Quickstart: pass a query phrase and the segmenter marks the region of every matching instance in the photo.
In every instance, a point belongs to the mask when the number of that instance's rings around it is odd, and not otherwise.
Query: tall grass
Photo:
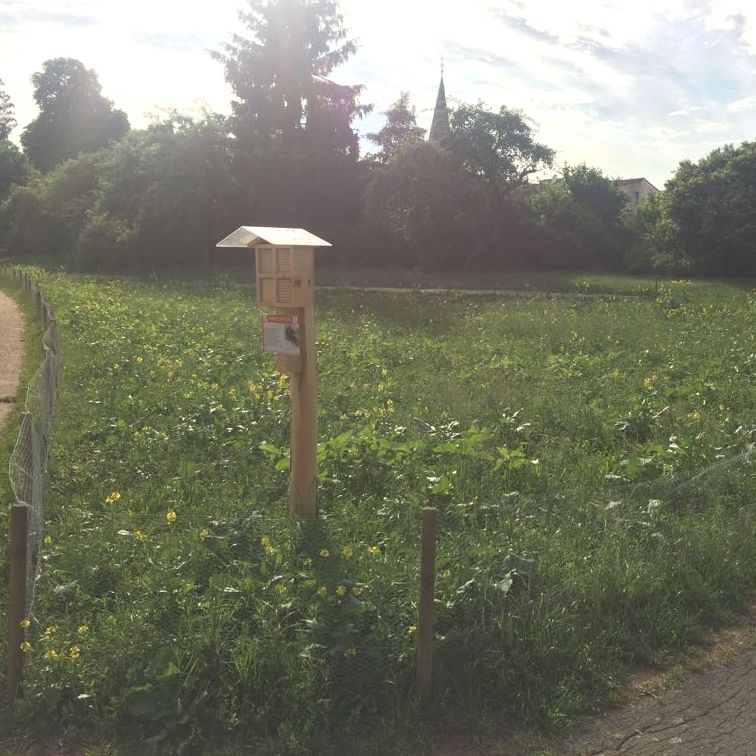
[[[259,348],[259,310],[241,288],[54,277],[47,281],[65,339],[66,369],[54,450],[53,502],[28,658],[25,715],[60,722],[73,734],[91,729],[204,750],[221,738],[288,751],[324,747],[327,739],[374,718],[413,719],[419,509],[430,503],[439,508],[436,696],[438,708],[463,715],[502,714],[541,727],[557,726],[608,699],[623,675],[637,664],[657,664],[739,610],[756,583],[752,445],[756,426],[754,403],[756,301],[751,293],[667,283],[657,299],[508,301],[472,298],[326,293],[318,297],[318,331],[321,407],[319,521],[308,525],[293,523],[287,513],[288,387]]]

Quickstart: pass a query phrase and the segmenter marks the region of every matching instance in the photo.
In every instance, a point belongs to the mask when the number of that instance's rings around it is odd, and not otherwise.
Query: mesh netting
[[[34,302],[46,327],[43,339],[44,356],[41,365],[29,383],[26,394],[24,409],[21,415],[20,430],[9,464],[9,477],[16,505],[28,507],[27,513],[28,531],[26,575],[26,615],[30,613],[34,598],[34,590],[38,574],[38,557],[42,543],[47,479],[47,467],[50,431],[54,415],[57,384],[60,366],[60,343],[53,309],[46,300],[41,290],[26,274],[16,269],[5,270],[6,275],[12,275]]]

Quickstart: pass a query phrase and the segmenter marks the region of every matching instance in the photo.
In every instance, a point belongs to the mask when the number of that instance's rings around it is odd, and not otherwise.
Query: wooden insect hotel
[[[275,314],[262,317],[263,350],[277,353],[278,370],[291,376],[291,463],[290,504],[293,514],[301,519],[316,518],[317,458],[317,375],[314,312],[314,248],[332,245],[303,229],[242,226],[217,243],[217,247],[249,248],[255,250],[256,287],[258,304],[275,309]]]

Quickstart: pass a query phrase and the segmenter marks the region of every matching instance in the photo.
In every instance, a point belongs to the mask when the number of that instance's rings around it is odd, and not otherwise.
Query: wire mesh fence
[[[27,519],[24,614],[29,615],[33,602],[39,567],[38,557],[44,533],[44,509],[47,490],[47,468],[51,427],[55,412],[58,377],[60,372],[60,343],[54,310],[37,283],[30,278],[26,272],[16,268],[1,268],[1,272],[20,286],[33,303],[45,328],[42,341],[43,355],[42,362],[27,387],[20,423],[20,431],[9,464],[9,476],[16,506],[26,507]]]

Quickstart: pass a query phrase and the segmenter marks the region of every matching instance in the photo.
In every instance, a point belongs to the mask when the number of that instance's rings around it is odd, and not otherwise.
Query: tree
[[[675,237],[675,227],[669,217],[667,206],[667,193],[659,195],[651,194],[644,198],[636,207],[626,210],[623,220],[628,234],[628,247],[625,257],[625,267],[633,272],[677,273],[686,270],[688,262]]]
[[[14,107],[8,95],[3,89],[4,83],[0,79],[0,201],[5,197],[14,184],[23,184],[29,176],[29,165],[25,157],[16,146],[7,139],[16,124],[14,116]]]
[[[745,142],[737,147],[729,145],[716,149],[697,163],[683,161],[665,188],[665,206],[667,214],[675,229],[675,240],[687,256],[694,271],[707,274],[752,276],[756,274],[756,142]]]
[[[306,144],[317,149],[346,153],[356,159],[358,155],[358,139],[351,127],[352,120],[369,110],[356,102],[363,86],[341,86],[327,80],[328,75],[355,52],[355,43],[348,39],[336,0],[249,0],[249,10],[239,14],[252,35],[251,39],[236,34],[226,48],[226,54],[214,54],[224,65],[226,78],[237,98],[233,103],[232,129],[242,150],[247,151],[267,146],[271,140],[282,140],[286,146]]]
[[[435,143],[420,142],[407,145],[399,151],[388,165],[378,170],[372,178],[366,190],[366,221],[381,238],[398,242],[406,251],[402,264],[418,265],[429,271],[451,266],[461,266],[472,235],[475,213],[481,205],[480,186],[471,178],[466,176],[453,156]],[[385,246],[392,247],[391,241],[387,241]]]
[[[34,97],[40,109],[39,116],[25,128],[21,136],[21,141],[31,164],[43,171],[48,171],[69,158],[75,157],[81,153],[94,151],[122,137],[129,129],[128,119],[123,111],[114,109],[111,101],[103,97],[97,75],[94,71],[86,69],[80,61],[70,58],[57,58],[44,62],[42,70],[33,74]]]
[[[424,137],[426,130],[417,126],[414,106],[410,105],[409,92],[402,92],[398,100],[394,102],[384,114],[386,118],[386,124],[377,132],[367,134],[367,138],[380,148],[374,155],[377,161],[383,164],[389,163],[396,153],[405,145],[421,141]]]
[[[97,164],[99,155],[89,152],[74,160],[67,161],[46,174],[37,174],[29,184],[12,188],[3,206],[2,230],[3,234],[2,244],[18,255],[45,255],[62,257],[70,253],[82,228],[86,223],[93,204],[98,182]]]
[[[553,150],[535,141],[533,130],[521,113],[502,106],[498,113],[488,110],[482,102],[474,105],[464,104],[454,110],[451,116],[451,135],[442,143],[460,160],[466,172],[485,181],[491,190],[495,190],[500,197],[514,188],[526,182],[529,175],[552,165],[554,156]]]
[[[29,167],[28,162],[22,152],[13,143],[8,140],[0,140],[0,202],[7,195],[13,185],[20,185],[25,183],[29,176]]]
[[[240,194],[231,174],[231,159],[227,122],[222,116],[207,113],[199,120],[174,113],[144,130],[132,132],[124,139],[98,154],[97,185],[86,221],[79,231],[71,250],[77,264],[87,267],[137,266],[146,269],[162,265],[209,261],[216,255],[214,244],[232,225],[239,212],[236,197]]]
[[[57,256],[78,267],[96,269],[139,267],[146,269],[162,265],[207,262],[216,257],[214,245],[240,217],[239,190],[231,174],[231,150],[226,118],[208,113],[196,120],[175,113],[145,129],[134,131],[113,145],[69,160],[47,173],[38,175],[26,186],[12,189],[3,207],[4,245],[18,254]]]
[[[623,212],[627,203],[627,196],[620,188],[616,180],[604,176],[600,169],[589,167],[584,163],[577,166],[563,166],[562,177],[573,199],[592,213],[596,220],[606,227],[617,227],[621,224]]]
[[[14,107],[9,96],[4,90],[4,82],[0,78],[0,141],[7,140],[11,132],[17,124],[14,115]]]
[[[626,243],[626,234],[622,215],[626,202],[626,197],[615,181],[604,176],[600,170],[583,164],[575,167],[564,165],[561,177],[541,184],[531,194],[529,201],[538,222],[547,232],[553,244],[553,262],[561,267],[613,269],[621,266]]]

